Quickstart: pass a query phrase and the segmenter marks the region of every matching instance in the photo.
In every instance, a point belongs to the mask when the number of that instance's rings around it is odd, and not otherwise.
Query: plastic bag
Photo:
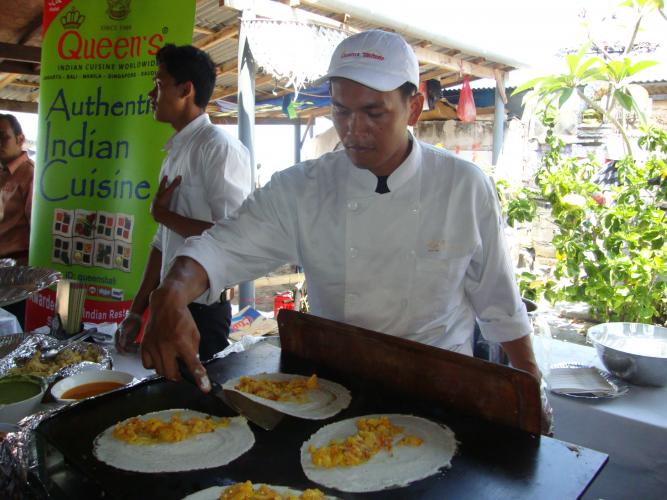
[[[465,75],[457,107],[457,116],[462,122],[471,123],[476,120],[476,109],[472,91],[469,82],[469,76]]]

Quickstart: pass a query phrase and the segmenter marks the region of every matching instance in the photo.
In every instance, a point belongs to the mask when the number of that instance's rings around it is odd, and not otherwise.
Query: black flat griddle
[[[210,368],[218,380],[222,381],[245,374],[279,371],[308,375],[317,370],[318,375],[343,384],[352,391],[352,405],[334,417],[323,421],[312,421],[287,417],[272,431],[265,431],[251,424],[257,442],[251,450],[227,466],[206,470],[177,473],[145,474],[122,471],[99,462],[92,455],[92,440],[106,428],[127,417],[168,408],[188,408],[222,416],[235,415],[220,400],[202,394],[190,384],[169,382],[162,379],[150,380],[135,386],[73,405],[41,423],[37,429],[35,440],[40,463],[36,475],[50,497],[68,499],[84,498],[125,499],[176,499],[198,490],[213,486],[248,480],[297,488],[319,487],[305,477],[300,465],[299,451],[303,442],[324,425],[339,420],[371,413],[406,413],[425,417],[445,424],[452,428],[461,444],[450,469],[402,488],[367,494],[349,494],[320,487],[325,492],[343,498],[396,499],[413,498],[436,499],[448,498],[475,499],[558,499],[579,498],[607,460],[607,456],[595,451],[441,409],[430,403],[387,392],[375,384],[315,366],[311,363],[283,353],[276,347],[262,343],[243,353],[236,353],[210,363]]]

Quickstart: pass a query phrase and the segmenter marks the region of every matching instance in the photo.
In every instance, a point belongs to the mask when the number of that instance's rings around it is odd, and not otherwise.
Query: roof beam
[[[359,30],[330,18],[311,12],[301,9],[291,7],[282,3],[269,0],[220,0],[220,6],[231,8],[240,11],[248,10],[258,16],[271,19],[299,21],[304,22],[314,23],[351,32],[358,32]]]
[[[0,99],[0,109],[17,112],[36,113],[38,112],[38,104],[35,102],[25,102],[7,99]]]
[[[16,80],[18,79],[20,75],[14,74],[7,74],[2,77],[0,77],[0,90],[5,88],[11,84]]]
[[[297,123],[305,124],[305,120],[297,119],[292,120],[286,117],[266,117],[256,116],[255,121],[257,125],[261,125],[265,124],[270,125],[274,125],[278,124],[282,125],[286,124],[293,125]],[[220,124],[236,125],[238,122],[238,116],[220,116],[210,115],[211,123]]]
[[[419,47],[413,47],[418,59],[421,63],[430,64],[444,68],[464,74],[472,75],[481,78],[488,78],[495,79],[495,73],[493,68],[482,66],[483,65],[468,62],[460,58],[440,53],[432,50]]]
[[[236,58],[231,60],[226,61],[216,67],[216,78],[237,72],[238,68],[238,62]]]
[[[28,75],[39,75],[40,73],[38,66],[36,64],[13,61],[5,61],[0,63],[0,73],[10,73]]]
[[[197,33],[201,33],[207,35],[212,35],[216,33],[216,31],[211,29],[195,25],[192,30]]]
[[[209,101],[210,102],[219,99],[223,99],[230,96],[237,94],[239,88],[235,87],[229,86],[227,87],[222,87],[214,91]],[[255,80],[255,87],[274,81],[274,77],[270,75],[264,75],[258,76]]]
[[[204,37],[194,42],[193,45],[201,50],[206,51],[228,39],[233,38],[238,36],[238,32],[239,28],[237,23],[226,27],[210,35]]]
[[[16,81],[11,82],[9,85],[17,87],[33,89],[38,89],[40,85],[39,84],[38,82],[31,82],[15,80]]]
[[[41,63],[41,47],[26,46],[24,45],[0,42],[0,59],[32,63]]]

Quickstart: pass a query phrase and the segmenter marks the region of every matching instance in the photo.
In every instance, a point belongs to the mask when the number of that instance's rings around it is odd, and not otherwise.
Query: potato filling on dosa
[[[357,432],[341,440],[333,439],[326,445],[318,448],[311,445],[308,450],[311,455],[313,464],[320,467],[354,466],[367,462],[378,453],[383,450],[391,454],[394,447],[395,437],[400,435],[401,439],[396,442],[396,446],[420,446],[424,440],[416,436],[404,435],[403,428],[392,424],[389,418],[385,416],[377,418],[359,418],[356,422]]]
[[[302,403],[309,401],[308,393],[313,390],[319,388],[317,375],[313,374],[310,378],[294,377],[284,380],[259,379],[247,376],[242,376],[235,388],[242,392],[251,394],[274,401],[283,401],[287,402],[291,401]]]
[[[185,440],[200,434],[214,432],[217,427],[227,427],[230,422],[230,418],[216,418],[209,416],[202,418],[193,416],[183,420],[180,414],[173,414],[168,421],[164,421],[159,418],[152,417],[144,420],[137,417],[131,418],[127,421],[116,424],[113,431],[113,437],[134,445],[142,445],[162,443],[171,443]]]
[[[301,447],[301,462],[304,472],[309,479],[324,486],[348,492],[371,492],[393,487],[404,486],[437,473],[439,469],[449,467],[456,451],[457,443],[453,432],[447,427],[423,418],[407,415],[389,414],[385,415],[370,415],[345,420],[325,426],[310,437]]]
[[[335,497],[328,496],[318,489],[307,489],[303,491],[293,489],[283,486],[279,486],[263,484],[253,484],[250,480],[243,483],[237,483],[230,486],[216,486],[208,488],[186,496],[183,500],[335,500]]]
[[[350,392],[340,384],[313,375],[309,377],[294,374],[276,373],[262,373],[250,376],[245,376],[226,381],[223,385],[224,389],[235,391],[257,403],[264,405],[286,414],[307,419],[324,419],[333,416],[349,405],[351,400]]]
[[[245,419],[241,417],[216,417],[192,410],[182,409],[173,409],[154,412],[129,418],[108,428],[95,438],[93,453],[97,459],[119,469],[140,472],[174,472],[218,467],[227,464],[247,451],[253,446],[255,439]]]

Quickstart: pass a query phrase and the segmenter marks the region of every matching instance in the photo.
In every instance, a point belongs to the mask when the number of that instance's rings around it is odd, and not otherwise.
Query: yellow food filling
[[[219,498],[221,500],[319,500],[325,498],[324,493],[317,489],[308,489],[304,491],[299,495],[289,495],[281,494],[266,485],[255,486],[249,481],[230,486],[223,490]]]
[[[230,418],[213,418],[209,416],[204,418],[192,417],[184,420],[176,413],[166,422],[157,418],[151,418],[143,420],[137,417],[131,418],[126,422],[117,424],[114,428],[113,435],[116,439],[135,445],[145,445],[163,443],[172,443],[182,441],[193,437],[199,434],[214,432],[217,428],[229,426]]]
[[[310,378],[306,379],[300,378],[296,378],[280,381],[268,380],[264,379],[262,380],[245,376],[240,378],[239,384],[235,386],[237,390],[271,400],[276,401],[283,401],[303,403],[308,401],[307,391],[320,388],[317,377],[314,373]]]
[[[70,349],[66,349],[56,355],[56,357],[46,362],[41,361],[41,351],[37,350],[33,355],[26,363],[11,369],[8,374],[18,374],[33,375],[43,377],[47,377],[55,373],[64,367],[74,365],[85,361],[98,362],[102,357],[98,351],[90,347],[80,352]]]
[[[403,428],[392,424],[388,417],[380,417],[378,418],[359,418],[356,423],[358,431],[342,441],[332,440],[325,446],[318,448],[310,445],[309,450],[313,464],[318,467],[327,468],[342,466],[355,466],[366,462],[382,450],[392,453],[394,438],[403,433]],[[396,443],[396,446],[419,446],[423,443],[423,439],[410,435],[406,435]]]

